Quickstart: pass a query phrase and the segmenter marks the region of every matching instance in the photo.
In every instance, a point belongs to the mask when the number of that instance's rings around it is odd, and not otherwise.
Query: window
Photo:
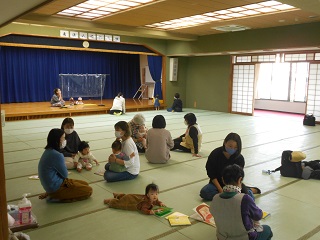
[[[301,63],[263,63],[259,64],[258,78],[257,87],[257,98],[260,99],[282,100],[287,101],[297,101],[306,102],[306,91],[308,75],[308,70],[309,64],[303,62]]]

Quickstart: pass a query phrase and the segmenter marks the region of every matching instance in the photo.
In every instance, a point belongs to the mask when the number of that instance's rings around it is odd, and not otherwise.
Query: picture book
[[[178,217],[182,216],[186,216],[188,215],[178,212],[174,212],[171,214],[166,216],[165,219],[167,219],[171,217]]]
[[[182,216],[170,216],[169,215],[168,220],[171,226],[176,226],[191,225],[191,223],[188,216],[186,215]]]
[[[262,219],[264,219],[268,217],[269,215],[270,217],[270,213],[263,211],[263,214]]]
[[[196,212],[192,215],[190,217],[194,219],[205,223],[210,225],[214,227],[216,227],[214,219],[212,215],[209,210],[209,206],[205,203],[202,203],[194,208],[193,211]]]
[[[175,212],[171,214],[166,216],[165,218],[168,220],[171,226],[177,226],[186,225],[190,225],[191,223],[188,216],[182,213],[178,212]]]
[[[172,211],[173,209],[169,207],[163,206],[157,206],[153,207],[153,210],[155,210],[155,215],[159,217],[163,217],[169,215],[171,212],[172,214]]]

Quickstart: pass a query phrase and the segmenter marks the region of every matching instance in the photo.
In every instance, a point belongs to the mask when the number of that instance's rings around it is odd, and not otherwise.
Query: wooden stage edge
[[[78,105],[70,106],[66,100],[66,105],[64,108],[56,107],[51,107],[49,102],[39,102],[19,103],[1,104],[1,110],[4,110],[5,118],[6,121],[28,120],[31,119],[54,118],[55,117],[67,117],[87,115],[100,114],[108,114],[113,103],[113,99],[103,99],[101,100],[84,100],[82,105]],[[152,100],[146,99],[139,100],[137,99],[126,99],[126,112],[130,112],[150,110],[154,110],[153,102]],[[166,104],[161,104],[160,109],[166,108]],[[99,106],[101,104],[104,106]]]

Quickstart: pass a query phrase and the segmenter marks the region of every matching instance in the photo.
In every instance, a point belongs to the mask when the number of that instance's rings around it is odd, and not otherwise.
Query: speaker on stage
[[[178,69],[178,58],[170,58],[170,67],[169,72],[170,70],[169,75],[169,81],[177,81]]]

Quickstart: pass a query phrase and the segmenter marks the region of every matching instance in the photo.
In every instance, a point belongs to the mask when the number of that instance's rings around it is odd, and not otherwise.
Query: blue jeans
[[[217,194],[220,193],[214,184],[210,182],[201,189],[200,193],[200,197],[207,201],[212,201],[213,197]],[[251,190],[249,188],[247,194],[254,200],[255,200],[254,196]]]
[[[270,240],[273,236],[273,234],[271,230],[270,226],[266,225],[261,225],[263,226],[263,230],[262,232],[258,232],[257,238],[254,240]]]
[[[114,172],[109,170],[109,167],[107,163],[105,168],[106,170],[104,174],[104,179],[108,182],[115,182],[120,181],[131,180],[137,177],[139,175],[134,175],[126,171],[124,172]]]

